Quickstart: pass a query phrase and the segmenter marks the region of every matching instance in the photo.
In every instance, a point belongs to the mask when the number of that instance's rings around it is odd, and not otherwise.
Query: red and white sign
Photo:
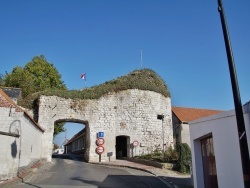
[[[104,147],[103,146],[99,146],[96,148],[96,152],[99,154],[102,154],[104,151]]]
[[[96,142],[98,146],[100,146],[104,145],[105,141],[103,138],[98,138]]]
[[[140,144],[139,143],[136,139],[133,143],[133,146],[136,147]]]

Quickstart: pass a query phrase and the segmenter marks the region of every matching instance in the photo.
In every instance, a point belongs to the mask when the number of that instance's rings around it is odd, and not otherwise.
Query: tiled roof
[[[2,89],[10,98],[14,98],[19,99],[17,98],[21,97],[21,95],[22,89],[20,88],[4,87],[2,87]]]
[[[15,111],[18,112],[23,112],[23,110],[15,104],[15,102],[9,98],[9,97],[1,88],[0,91],[0,107],[13,108],[15,108]]]
[[[172,110],[172,111],[178,119],[182,122],[188,122],[205,117],[209,116],[223,112],[224,111],[218,110],[202,109],[194,108],[178,107],[174,107],[173,105]]]
[[[0,107],[9,108],[14,108],[16,112],[23,112],[25,116],[29,118],[35,126],[43,132],[44,132],[44,129],[36,122],[34,120],[27,112],[23,110],[11,99],[10,98],[0,87]]]

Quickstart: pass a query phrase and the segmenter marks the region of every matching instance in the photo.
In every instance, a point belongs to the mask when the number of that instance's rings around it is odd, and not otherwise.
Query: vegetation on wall
[[[149,69],[143,69],[141,70],[136,70],[126,75],[110,81],[108,81],[102,84],[81,90],[59,90],[54,88],[45,90],[40,92],[34,93],[19,101],[20,105],[31,109],[34,100],[38,98],[42,95],[49,96],[56,96],[64,98],[79,99],[97,99],[106,94],[114,92],[118,92],[123,90],[132,89],[138,89],[143,90],[154,91],[163,95],[170,98],[170,93],[164,81],[153,71]]]
[[[175,171],[176,170],[184,174],[189,174],[191,170],[191,150],[188,144],[184,143],[177,143],[177,144],[174,149],[170,147],[165,151],[165,155],[164,156],[162,150],[157,149],[151,153],[139,156],[136,156],[136,158],[147,160],[154,161],[162,163],[175,163],[176,165]]]

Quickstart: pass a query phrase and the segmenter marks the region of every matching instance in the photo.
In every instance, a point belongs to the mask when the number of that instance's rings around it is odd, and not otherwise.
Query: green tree
[[[19,66],[14,67],[11,73],[7,73],[4,77],[2,83],[3,81],[4,86],[21,88],[22,90],[22,97],[26,97],[31,94],[36,92],[41,91],[48,89],[57,89],[66,90],[66,86],[61,79],[61,76],[58,71],[54,66],[54,65],[48,62],[44,56],[45,55],[39,55],[41,56],[37,56],[33,57],[31,61],[26,64],[23,68]],[[54,136],[60,133],[65,131],[63,127],[65,123],[59,123],[58,125],[54,126],[55,128],[54,132]],[[1,81],[0,79],[0,83],[1,85]]]
[[[0,86],[4,86],[5,85],[4,82],[4,77],[1,73],[0,76]]]
[[[65,123],[63,122],[59,123],[55,123],[54,127],[54,131],[53,135],[54,137],[58,134],[62,132],[65,132],[65,128],[64,127]]]
[[[67,88],[61,79],[61,76],[58,71],[54,66],[53,64],[47,62],[46,58],[42,55],[39,56],[36,56],[29,62],[24,66],[24,68],[18,66],[13,68],[12,73],[7,73],[4,79],[5,83],[5,86],[12,87],[18,87],[22,89],[22,93],[23,97],[25,97],[35,92],[41,91],[47,89],[61,89],[65,90]]]
[[[59,146],[55,143],[54,142],[53,150],[55,150],[59,148]]]

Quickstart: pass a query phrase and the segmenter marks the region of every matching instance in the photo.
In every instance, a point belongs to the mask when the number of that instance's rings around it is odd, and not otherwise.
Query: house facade
[[[42,155],[42,137],[44,130],[32,119],[28,113],[24,111],[1,89],[0,90],[0,146],[1,151],[0,156],[0,182],[13,178],[20,174],[24,168],[30,166],[41,159]]]
[[[84,154],[85,150],[85,128],[83,129],[73,136],[64,146],[64,153],[67,154]]]
[[[217,110],[205,109],[193,108],[181,107],[177,107],[173,106],[172,109],[172,113],[173,131],[174,137],[176,142],[181,143],[186,143],[191,147],[190,141],[190,137],[189,122],[194,121],[194,120],[209,116],[223,112],[224,111]]]
[[[190,137],[191,143],[192,159],[193,179],[195,188],[224,187],[244,187],[244,183],[242,171],[241,157],[240,152],[239,143],[239,139],[235,114],[235,110],[231,110],[218,114],[200,119],[190,122]],[[250,143],[249,141],[250,135],[250,102],[243,106],[244,117],[246,129],[246,134],[248,141],[248,147]],[[241,138],[246,140],[246,137]]]

